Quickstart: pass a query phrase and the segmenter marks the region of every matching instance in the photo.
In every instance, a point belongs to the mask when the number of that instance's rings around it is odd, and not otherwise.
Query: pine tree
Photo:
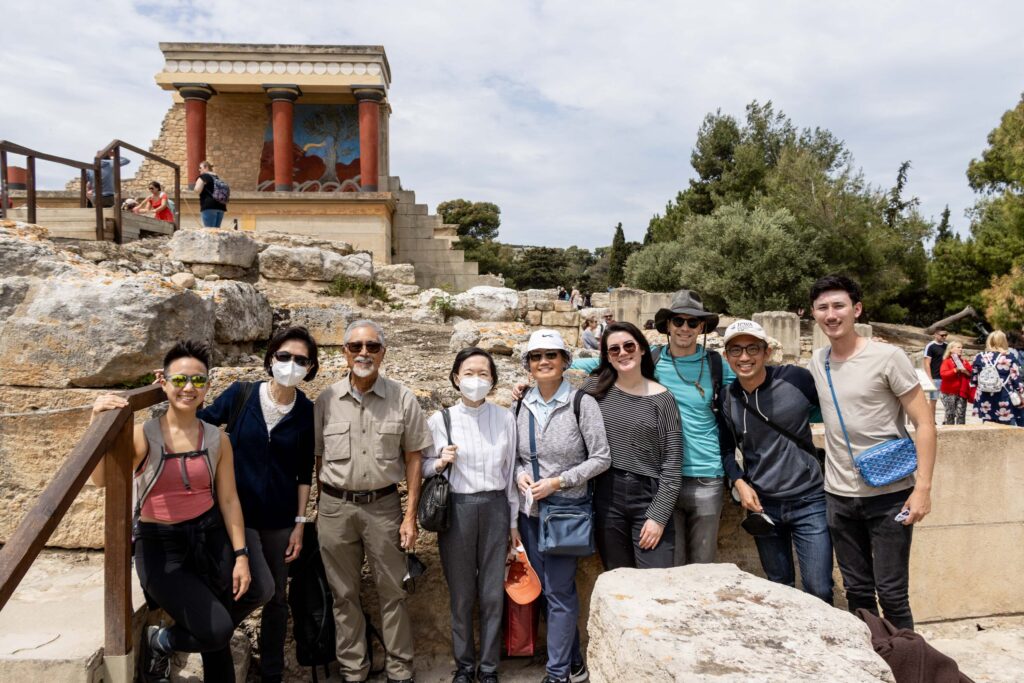
[[[621,285],[624,277],[625,262],[628,256],[625,237],[621,222],[617,224],[611,246],[608,278],[610,287],[617,287]]]

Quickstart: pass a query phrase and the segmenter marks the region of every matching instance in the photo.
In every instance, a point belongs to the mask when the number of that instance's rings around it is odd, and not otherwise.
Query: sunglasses
[[[537,363],[544,359],[552,361],[560,357],[561,352],[553,350],[539,351],[532,352],[528,354],[528,360],[532,363]]]
[[[726,350],[727,355],[734,358],[740,357],[745,351],[750,358],[759,357],[766,348],[766,346],[762,344],[748,344],[750,345],[743,346],[737,345],[728,347]]]
[[[368,341],[366,342],[349,342],[344,345],[347,350],[351,353],[360,353],[365,348],[368,353],[373,354],[380,352],[383,346],[380,342],[372,341]]]
[[[311,364],[311,360],[306,356],[293,354],[286,351],[277,351],[273,356],[275,360],[285,363],[292,361],[301,367],[308,368]]]
[[[620,346],[618,345],[612,345],[607,348],[607,352],[609,356],[617,356],[621,353],[630,354],[634,353],[638,347],[637,343],[633,341],[627,341]]]
[[[202,389],[206,387],[208,383],[208,376],[201,374],[194,375],[176,374],[166,378],[176,389],[184,389],[190,382],[195,389]]]
[[[692,329],[696,329],[704,322],[698,318],[684,318],[680,316],[676,316],[671,319],[672,326],[679,327],[687,326]]]

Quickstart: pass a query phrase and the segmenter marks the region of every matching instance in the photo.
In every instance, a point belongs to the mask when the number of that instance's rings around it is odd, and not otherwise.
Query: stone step
[[[401,217],[413,215],[429,215],[429,206],[426,204],[420,204],[400,201],[396,206],[395,214],[395,218],[397,221],[401,215]]]
[[[446,252],[451,250],[448,242],[444,240],[440,240],[431,238],[408,238],[400,240],[398,250],[406,254],[413,255],[418,251],[427,252],[442,251]]]
[[[438,238],[445,237],[452,237],[457,240],[459,236],[458,233],[458,226],[450,224],[443,224],[434,228],[433,235]]]
[[[432,229],[424,227],[408,226],[400,226],[394,225],[392,232],[393,237],[397,239],[431,239],[435,236]]]
[[[400,250],[396,255],[396,259],[400,262],[407,262],[414,263],[417,269],[422,265],[425,266],[441,264],[452,264],[464,262],[464,253],[460,250],[449,250],[422,251],[417,250],[409,251]]]

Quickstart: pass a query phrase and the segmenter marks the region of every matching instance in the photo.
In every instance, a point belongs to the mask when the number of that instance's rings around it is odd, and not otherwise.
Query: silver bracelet
[[[304,516],[296,516],[294,521],[296,522],[294,523],[307,523],[310,519]]]

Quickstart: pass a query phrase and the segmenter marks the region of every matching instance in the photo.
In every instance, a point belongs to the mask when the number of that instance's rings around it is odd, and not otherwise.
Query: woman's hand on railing
[[[250,587],[251,579],[249,563],[249,558],[244,555],[236,558],[232,574],[232,587],[234,600],[239,600],[241,596],[245,594]]]
[[[128,400],[122,396],[115,394],[102,394],[96,398],[92,409],[91,422],[100,414],[105,411],[123,408],[129,405]]]

